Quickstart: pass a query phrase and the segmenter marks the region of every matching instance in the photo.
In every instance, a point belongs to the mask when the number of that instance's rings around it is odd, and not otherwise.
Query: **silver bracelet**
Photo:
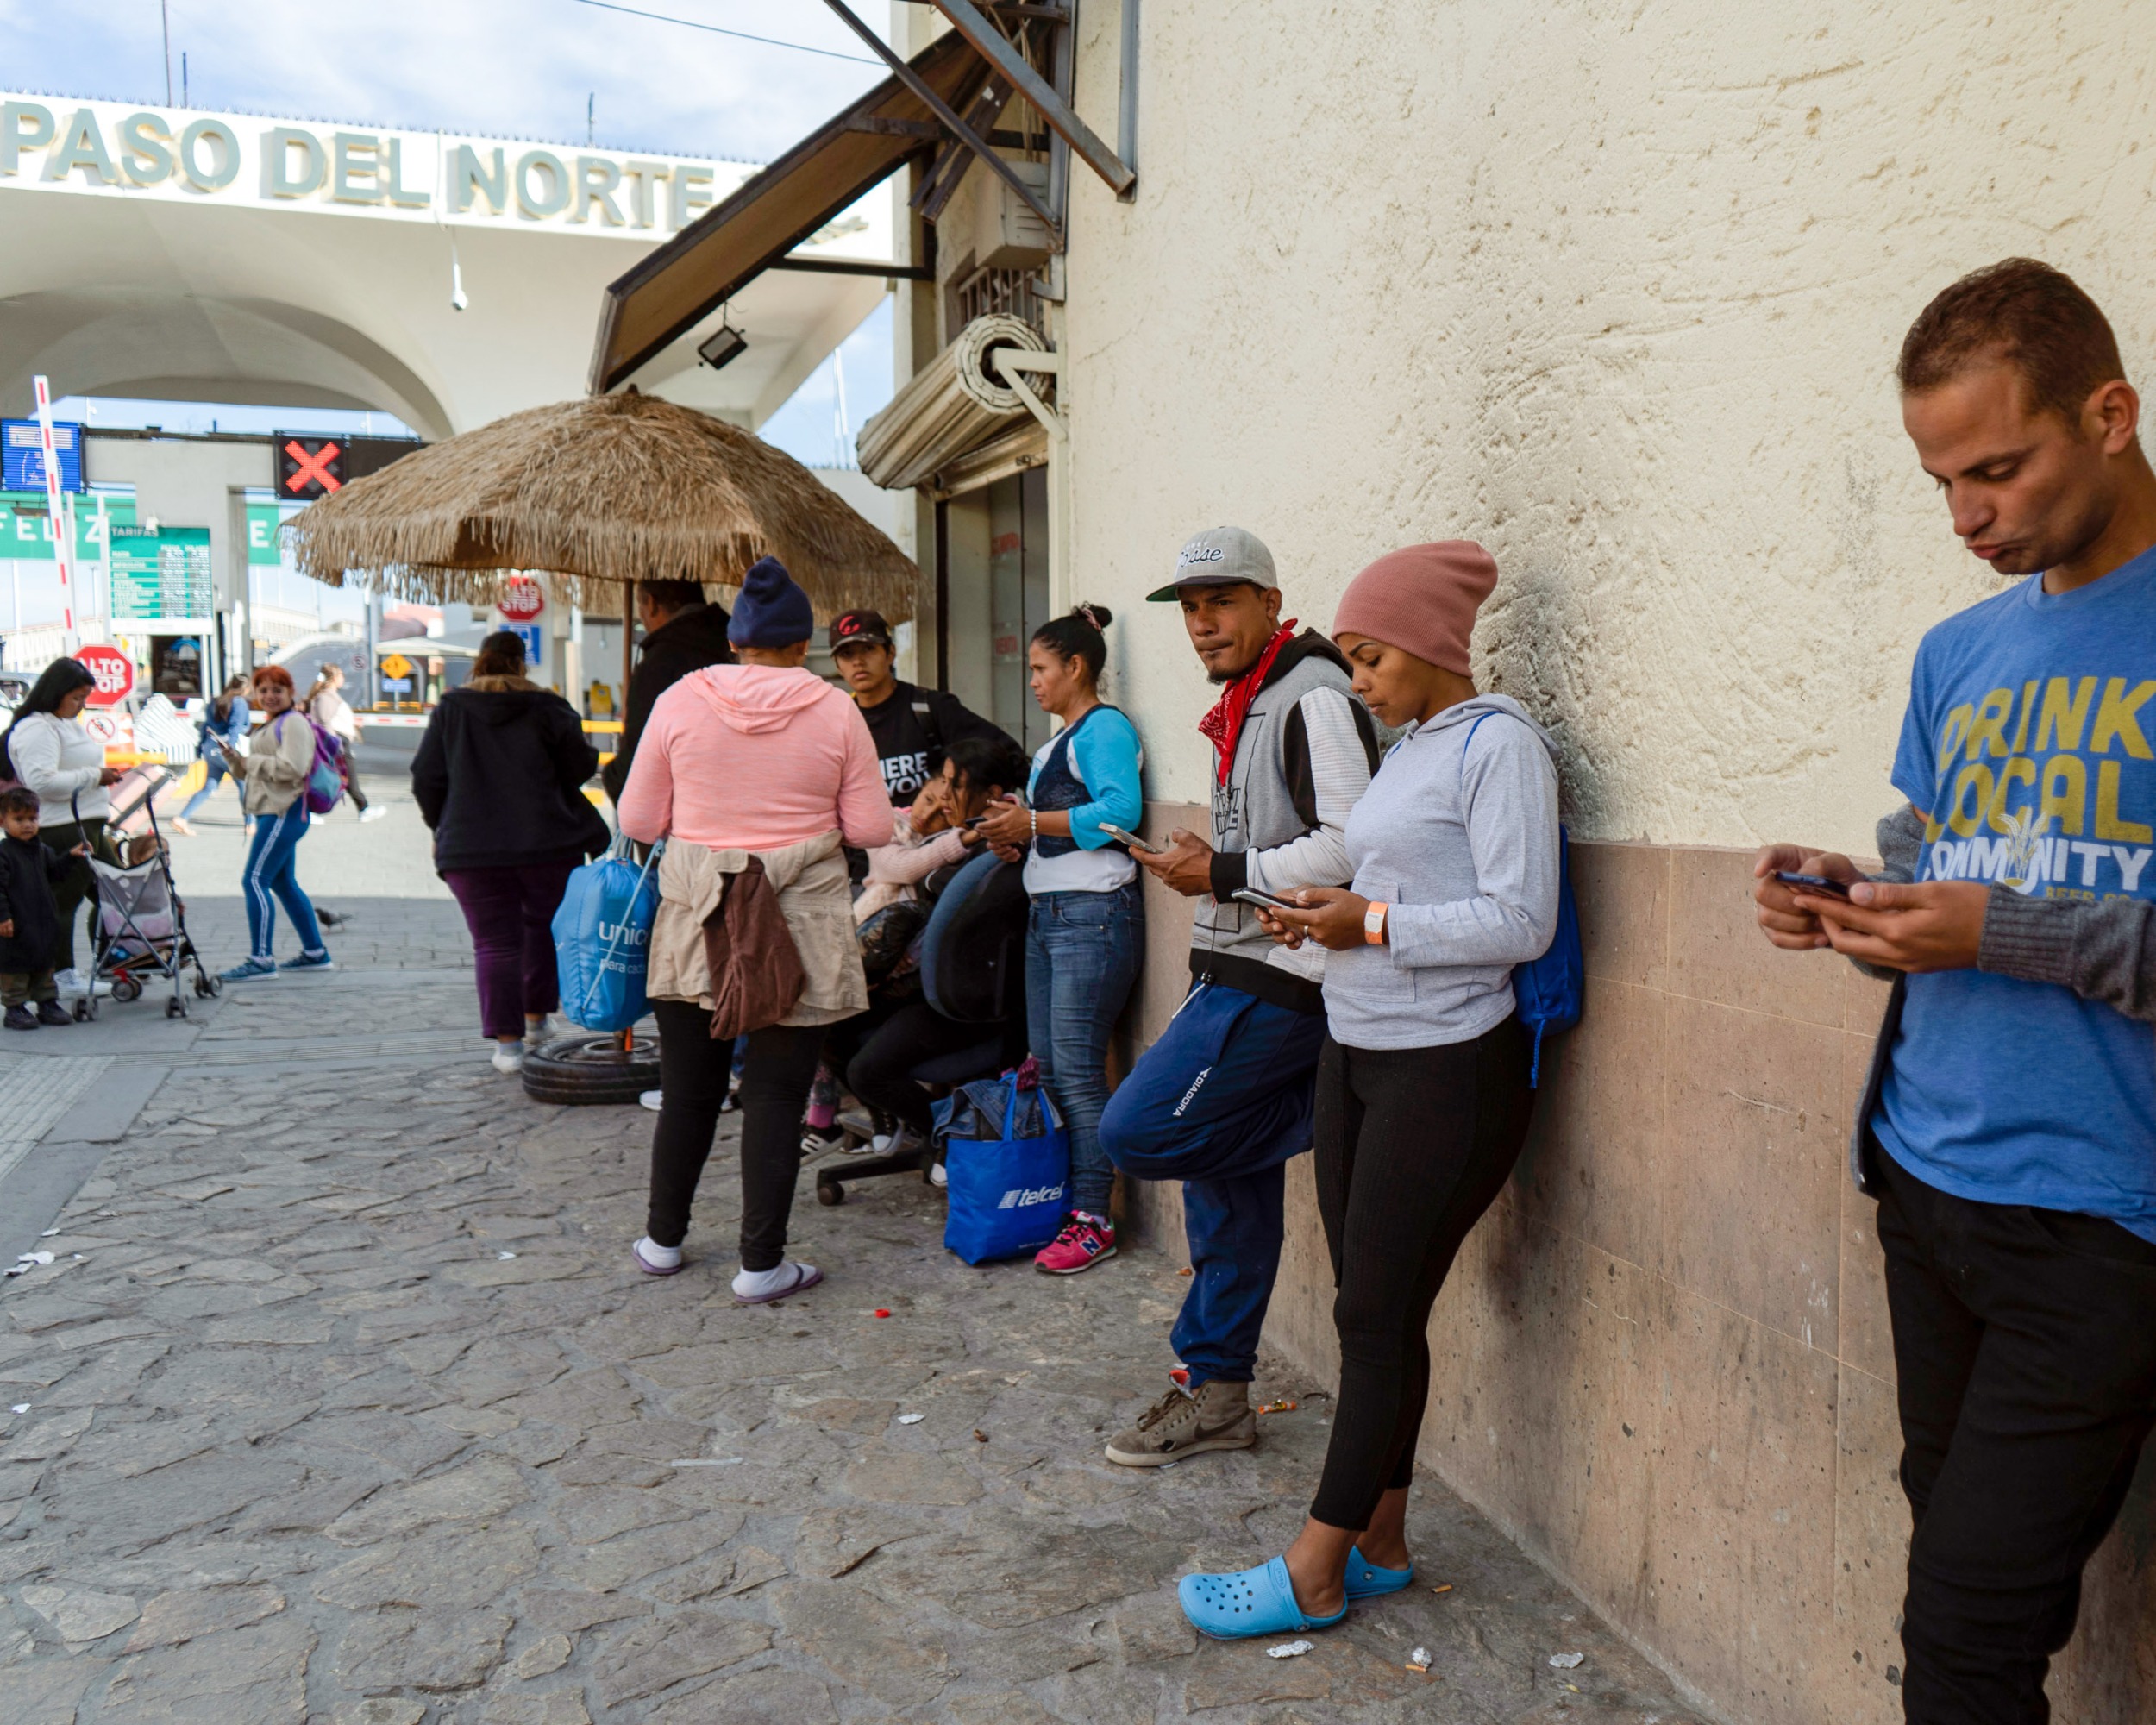
[[[1038,837],[1037,810],[1029,808],[1029,820],[1032,841],[1037,841]]]

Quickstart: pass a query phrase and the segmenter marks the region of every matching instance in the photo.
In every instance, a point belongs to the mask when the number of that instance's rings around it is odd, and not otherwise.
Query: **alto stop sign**
[[[536,580],[518,577],[505,583],[501,590],[498,608],[502,616],[511,622],[526,623],[536,620],[545,609],[544,592]]]
[[[91,644],[82,647],[74,656],[89,669],[96,681],[87,700],[93,706],[108,707],[118,705],[131,693],[135,683],[135,668],[130,656],[109,645]]]

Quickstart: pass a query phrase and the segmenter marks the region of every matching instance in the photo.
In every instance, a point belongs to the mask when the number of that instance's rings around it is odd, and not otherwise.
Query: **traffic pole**
[[[66,515],[63,506],[53,424],[48,381],[42,373],[34,377],[34,396],[40,431],[49,527],[53,537],[63,608],[63,656],[72,656],[81,646],[75,618],[72,577],[74,548],[69,536]]]

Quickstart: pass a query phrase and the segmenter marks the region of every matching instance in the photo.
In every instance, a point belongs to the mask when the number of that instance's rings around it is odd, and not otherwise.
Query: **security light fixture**
[[[721,327],[699,344],[697,350],[702,361],[715,370],[722,368],[739,356],[749,345],[744,335],[727,323],[722,323]]]

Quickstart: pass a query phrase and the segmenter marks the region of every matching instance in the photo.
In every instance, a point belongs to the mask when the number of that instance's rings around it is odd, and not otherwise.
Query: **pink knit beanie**
[[[1341,598],[1332,628],[1334,640],[1346,634],[1366,636],[1463,676],[1470,674],[1469,643],[1477,609],[1496,584],[1497,570],[1493,557],[1479,544],[1467,541],[1449,541],[1405,548],[1380,557],[1354,578]]]

